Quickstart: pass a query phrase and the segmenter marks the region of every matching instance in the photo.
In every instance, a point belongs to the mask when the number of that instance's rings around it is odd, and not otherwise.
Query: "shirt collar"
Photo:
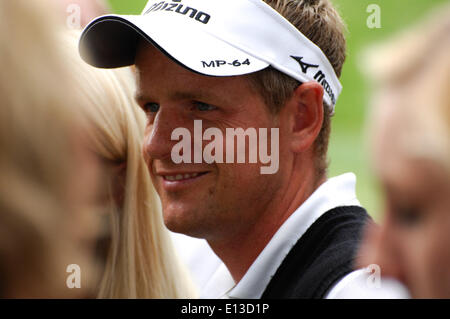
[[[324,183],[285,221],[250,267],[242,279],[227,293],[225,297],[231,298],[248,299],[256,299],[260,298],[271,279],[282,262],[292,248],[311,225],[326,212],[336,207],[343,206],[361,206],[356,197],[355,187],[356,185],[356,176],[352,173],[347,173],[342,175],[329,179]]]

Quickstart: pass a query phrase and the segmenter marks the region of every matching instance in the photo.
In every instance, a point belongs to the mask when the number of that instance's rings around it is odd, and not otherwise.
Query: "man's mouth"
[[[198,177],[198,176],[206,174],[208,172],[199,172],[197,173],[186,173],[172,174],[168,174],[162,175],[163,179],[167,181],[180,181],[192,179]]]

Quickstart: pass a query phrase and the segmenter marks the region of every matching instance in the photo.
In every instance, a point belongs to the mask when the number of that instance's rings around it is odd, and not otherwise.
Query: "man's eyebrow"
[[[204,94],[200,93],[196,93],[177,91],[179,92],[175,92],[172,94],[172,98],[177,99],[198,99],[204,97]]]
[[[193,91],[187,90],[173,92],[171,95],[172,98],[180,100],[194,100],[206,102],[211,101],[217,101],[215,102],[224,101],[223,96],[216,91],[212,90],[204,90],[201,88],[195,88]]]
[[[137,103],[145,101],[148,101],[149,100],[148,96],[147,96],[141,92],[139,91],[137,91],[134,95],[134,99]]]
[[[136,92],[134,95],[134,99],[137,103],[138,102],[142,100],[142,96],[141,93]]]
[[[209,99],[218,98],[213,94],[212,94],[205,92],[201,90],[199,90],[195,92],[183,91],[178,91],[174,92],[169,96],[173,99],[177,99],[180,100],[185,99],[200,100],[205,99]],[[151,96],[143,92],[137,91],[134,96],[134,98],[137,102],[152,101],[153,99]]]

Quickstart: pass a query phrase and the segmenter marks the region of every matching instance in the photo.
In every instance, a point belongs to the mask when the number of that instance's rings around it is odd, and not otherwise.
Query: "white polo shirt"
[[[202,251],[198,250],[196,260],[190,260],[188,266],[193,274],[197,274],[196,279],[199,284],[200,298],[224,298],[257,299],[261,297],[265,289],[284,259],[292,248],[312,224],[325,213],[334,208],[341,206],[360,206],[355,190],[356,178],[353,173],[347,173],[337,177],[331,178],[321,185],[285,222],[275,234],[247,271],[241,280],[236,284],[224,264],[220,262],[213,263],[215,269],[201,270],[204,275],[200,280],[196,268],[209,260],[213,259],[208,251],[209,246],[202,246]],[[370,273],[361,268],[344,277],[333,286],[327,294],[326,298],[407,298],[408,294],[405,288],[397,282],[390,280],[381,280],[378,285],[368,285]]]

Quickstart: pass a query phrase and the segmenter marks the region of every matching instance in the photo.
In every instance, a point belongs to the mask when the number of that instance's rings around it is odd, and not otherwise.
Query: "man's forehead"
[[[157,58],[158,58],[158,53],[162,55],[157,48],[147,41],[141,40],[143,41],[140,41],[137,47],[135,59],[135,66],[139,73],[140,72],[141,72],[143,68],[153,60]]]
[[[246,75],[238,76],[213,76],[205,75],[189,70],[165,55],[160,50],[149,43],[144,43],[139,46],[135,61],[136,72],[138,88],[143,91],[148,84],[159,85],[161,80],[170,82],[173,87],[180,86],[184,88],[183,92],[194,90],[205,95],[213,88],[222,91],[224,94],[238,87],[251,89],[250,84]],[[188,94],[195,95],[192,93],[180,93],[177,95]]]
[[[135,60],[135,64],[140,80],[152,80],[152,78],[159,78],[166,75],[171,75],[174,81],[181,78],[189,79],[191,81],[198,81],[211,78],[211,77],[199,74],[190,70],[183,66],[154,46],[146,41],[142,41],[138,48]],[[149,79],[150,76],[153,77]]]

